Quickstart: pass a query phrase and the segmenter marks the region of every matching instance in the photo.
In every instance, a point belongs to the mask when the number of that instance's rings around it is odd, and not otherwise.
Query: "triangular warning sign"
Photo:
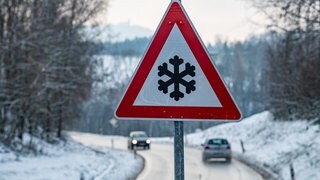
[[[115,113],[118,118],[132,118],[136,119],[143,118],[151,119],[184,120],[198,119],[217,120],[240,120],[241,114],[211,60],[204,46],[180,2],[174,0],[170,5],[159,26],[149,46],[147,51],[139,65]]]

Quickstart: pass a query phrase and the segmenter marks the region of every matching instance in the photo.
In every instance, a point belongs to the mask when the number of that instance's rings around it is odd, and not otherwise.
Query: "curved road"
[[[226,163],[223,161],[215,161],[207,163],[203,163],[201,156],[201,151],[197,149],[189,148],[185,148],[185,179],[188,180],[254,180],[262,180],[262,177],[256,172],[249,167],[234,159],[232,161],[230,164]],[[144,157],[146,161],[145,164],[145,168],[142,173],[138,176],[138,180],[153,180],[174,179],[173,150],[173,146],[169,144],[152,144],[151,150],[147,151],[142,150],[137,152]]]
[[[232,161],[230,164],[224,162],[218,161],[211,162],[207,163],[203,163],[201,157],[201,150],[190,148],[185,148],[185,179],[188,180],[262,180],[262,178],[259,174],[249,167],[234,159]],[[140,150],[136,151],[145,159],[145,167],[141,174],[136,178],[139,180],[173,180],[174,178],[173,145],[169,144],[159,144],[153,143],[150,150]],[[119,149],[127,149],[127,139],[122,137],[114,137],[94,135],[90,136],[85,136],[84,135],[82,139],[78,134],[76,140],[80,142],[85,139],[86,143],[87,141],[92,138],[91,145],[99,146],[104,147],[111,147],[113,142],[114,148]]]

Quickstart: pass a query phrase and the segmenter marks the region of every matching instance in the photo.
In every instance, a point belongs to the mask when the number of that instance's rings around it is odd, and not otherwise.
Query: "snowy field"
[[[33,139],[42,154],[37,156],[33,155],[29,155],[19,156],[14,153],[0,144],[0,180],[24,180],[28,179],[37,180],[56,180],[61,179],[65,180],[96,179],[96,180],[103,179],[111,180],[120,179],[133,179],[143,166],[143,162],[140,157],[134,158],[133,154],[123,151],[116,151],[105,148],[101,148],[97,151],[74,142],[70,140],[55,145],[51,145],[39,140]],[[123,165],[125,162],[127,166]]]
[[[296,180],[320,180],[320,127],[317,125],[313,125],[312,122],[304,121],[283,122],[273,121],[273,117],[271,113],[267,112],[263,112],[244,119],[238,123],[229,123],[210,128],[202,132],[186,135],[185,140],[187,145],[199,147],[204,140],[213,137],[223,137],[228,139],[231,143],[233,151],[239,154],[243,152],[240,143],[241,139],[244,143],[244,147],[246,151],[243,156],[247,161],[255,163],[262,167],[265,167],[272,171],[280,176],[279,179],[290,180],[290,172],[289,167],[291,163],[294,168]],[[160,139],[153,139],[153,141],[172,142],[172,138],[162,138]]]

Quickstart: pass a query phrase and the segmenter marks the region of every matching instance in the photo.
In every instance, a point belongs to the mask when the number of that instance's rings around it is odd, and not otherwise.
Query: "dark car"
[[[143,149],[150,149],[151,140],[150,140],[145,132],[141,131],[132,131],[134,132],[130,132],[128,142],[128,149],[134,150],[136,147],[143,147]]]
[[[232,156],[231,146],[229,142],[225,139],[221,138],[212,138],[214,139],[209,139],[201,146],[203,146],[202,159],[205,162],[210,159],[219,158],[223,158],[227,161],[225,162],[231,162],[231,154]]]

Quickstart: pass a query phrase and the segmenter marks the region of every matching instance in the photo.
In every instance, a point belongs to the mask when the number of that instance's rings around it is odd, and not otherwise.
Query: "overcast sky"
[[[222,39],[234,41],[235,40],[243,40],[251,34],[255,34],[263,32],[263,23],[264,21],[262,17],[257,15],[257,11],[251,7],[247,0],[182,0],[182,3],[194,25],[205,43],[214,42],[218,36]],[[154,31],[157,27],[171,0],[110,0],[109,6],[107,12],[101,15],[99,18],[100,23],[116,24],[130,22],[130,24],[144,27]]]

